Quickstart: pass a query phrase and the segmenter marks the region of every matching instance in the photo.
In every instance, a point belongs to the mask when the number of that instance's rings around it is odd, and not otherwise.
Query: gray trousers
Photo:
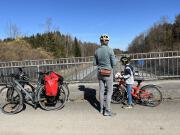
[[[110,108],[112,94],[113,92],[113,70],[111,74],[109,77],[102,76],[98,74],[99,86],[99,93],[100,107],[101,111],[105,106],[105,110],[110,111],[111,111],[111,106]],[[104,98],[105,89],[105,85],[107,88],[107,95],[106,100],[104,100],[105,96]]]

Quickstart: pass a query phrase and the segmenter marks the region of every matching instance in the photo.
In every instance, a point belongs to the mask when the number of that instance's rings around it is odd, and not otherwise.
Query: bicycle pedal
[[[47,100],[44,100],[44,103],[48,103]]]

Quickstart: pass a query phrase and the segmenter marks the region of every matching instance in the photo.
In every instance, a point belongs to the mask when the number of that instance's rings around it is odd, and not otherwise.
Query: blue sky
[[[38,33],[41,33],[45,31],[45,23],[48,17],[52,19],[52,29],[58,29],[65,34],[69,34],[74,37],[76,36],[79,40],[94,42],[99,44],[99,36],[104,33],[108,33],[110,37],[110,41],[109,45],[113,48],[119,48],[125,50],[133,39],[133,38],[141,33],[146,31],[157,22],[162,18],[160,17],[167,16],[169,21],[173,22],[177,14],[180,14],[180,0],[2,0],[0,7],[0,38],[2,39],[8,37],[7,31],[7,27],[8,23],[16,24],[19,28],[23,36],[24,35],[30,35]]]

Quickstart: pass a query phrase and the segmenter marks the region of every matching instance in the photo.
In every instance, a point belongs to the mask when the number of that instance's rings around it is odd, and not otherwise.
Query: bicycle
[[[69,89],[67,90],[68,87],[66,83],[63,83],[63,81],[59,82],[57,96],[46,96],[45,90],[45,86],[43,82],[42,76],[46,75],[48,73],[39,72],[39,77],[37,82],[36,83],[37,86],[36,87],[32,84],[30,83],[35,83],[35,82],[24,75],[18,75],[2,76],[5,77],[9,77],[11,81],[10,82],[6,82],[4,87],[0,90],[0,106],[2,110],[3,113],[10,114],[14,114],[20,112],[23,108],[24,103],[26,103],[30,104],[31,101],[33,107],[36,109],[39,104],[41,108],[48,111],[51,110],[55,110],[63,108],[66,101],[68,97],[67,96],[65,92],[65,88],[67,92]]]
[[[145,80],[141,79],[138,79],[134,81],[138,82],[137,83],[137,85],[132,87],[132,92],[131,92],[134,104],[140,104],[145,106],[154,107],[158,106],[162,101],[162,94],[158,87],[158,86],[151,84],[146,85],[142,86],[141,87],[141,83]],[[113,89],[113,93],[111,102],[116,104],[125,103],[126,100],[127,102],[127,93],[125,81],[123,78],[118,78],[118,84],[114,84]]]

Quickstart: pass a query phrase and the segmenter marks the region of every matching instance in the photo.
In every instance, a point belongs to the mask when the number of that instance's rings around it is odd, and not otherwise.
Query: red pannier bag
[[[58,88],[58,81],[60,77],[61,76],[53,72],[51,72],[50,75],[46,75],[44,79],[45,79],[45,92],[47,96],[57,96]]]

